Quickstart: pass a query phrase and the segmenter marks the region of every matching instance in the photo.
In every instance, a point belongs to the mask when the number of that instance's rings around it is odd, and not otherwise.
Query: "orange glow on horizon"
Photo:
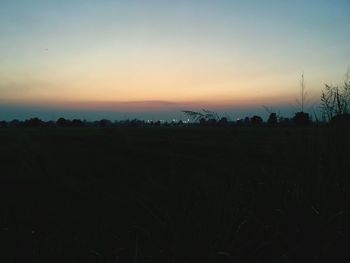
[[[44,101],[40,100],[16,100],[6,101],[2,100],[2,104],[5,104],[15,106],[31,106],[55,109],[78,110],[107,111],[133,112],[152,111],[192,110],[196,110],[204,108],[215,110],[220,110],[240,108],[259,107],[264,105],[273,106],[284,106],[289,104],[292,102],[288,96],[283,97],[279,96],[271,97],[263,97],[252,99],[247,96],[243,98],[234,100],[223,99],[221,100],[180,100],[176,101],[156,100],[123,101],[84,101],[62,100],[57,99],[55,100],[48,100]]]
[[[48,108],[57,108],[74,110],[138,111],[163,111],[208,108],[215,110],[226,109],[255,107],[293,104],[299,93],[299,84],[295,74],[288,71],[281,71],[275,67],[268,69],[263,68],[252,60],[238,60],[233,63],[226,61],[224,57],[219,60],[205,55],[201,56],[195,53],[175,54],[165,53],[152,56],[148,53],[136,54],[130,52],[119,57],[110,56],[92,52],[88,52],[60,61],[56,64],[49,64],[43,68],[36,68],[30,69],[31,75],[26,74],[28,68],[0,75],[0,88],[2,88],[2,101],[8,104],[17,105],[27,105]],[[313,88],[309,84],[308,91]]]
[[[279,5],[257,1],[173,1],[124,1],[75,1],[61,0],[58,4],[51,1],[27,3],[6,0],[2,7],[0,29],[1,34],[0,55],[0,106],[7,105],[79,110],[146,111],[160,111],[203,108],[213,109],[242,108],[280,105],[286,107],[293,105],[300,94],[300,73],[305,72],[306,89],[310,100],[319,102],[320,94],[326,83],[337,85],[343,78],[344,71],[348,66],[348,29],[347,23],[349,4],[343,1],[337,5],[324,1],[320,3],[306,3],[302,8],[291,0]]]

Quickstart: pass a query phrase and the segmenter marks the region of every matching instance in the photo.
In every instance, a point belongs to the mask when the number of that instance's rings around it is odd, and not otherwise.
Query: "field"
[[[350,129],[326,127],[301,128],[243,127],[212,128],[208,127],[98,128],[36,128],[0,129],[0,194],[2,205],[0,209],[0,238],[3,244],[0,248],[0,258],[1,262],[156,262],[310,262],[349,261],[350,227]]]

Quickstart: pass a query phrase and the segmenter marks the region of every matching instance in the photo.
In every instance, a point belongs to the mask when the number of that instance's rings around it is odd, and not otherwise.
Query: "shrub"
[[[345,116],[350,113],[350,76],[348,71],[342,87],[325,84],[325,88],[322,92],[321,97],[321,109],[323,118],[327,121],[331,121],[335,116],[339,116],[343,115]]]
[[[302,112],[297,112],[293,118],[293,122],[297,125],[300,126],[304,126],[310,124],[310,117],[308,113]]]

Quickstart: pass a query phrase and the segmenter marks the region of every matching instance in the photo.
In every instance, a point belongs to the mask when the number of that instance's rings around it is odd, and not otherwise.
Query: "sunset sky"
[[[300,75],[304,71],[310,109],[317,106],[320,93],[325,83],[340,84],[350,63],[350,0],[344,0],[214,0],[15,0],[0,0],[0,119],[25,118],[38,116],[48,120],[60,117],[99,118],[178,118],[180,110],[206,108],[237,116],[263,110],[261,105],[288,112],[295,110],[295,102],[300,91]]]

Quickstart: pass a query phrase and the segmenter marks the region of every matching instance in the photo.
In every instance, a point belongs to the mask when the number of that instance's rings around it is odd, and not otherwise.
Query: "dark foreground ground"
[[[314,127],[310,128],[129,128],[107,129],[88,128],[74,129],[0,129],[0,262],[235,262],[333,262],[350,262],[350,171],[350,129]]]

